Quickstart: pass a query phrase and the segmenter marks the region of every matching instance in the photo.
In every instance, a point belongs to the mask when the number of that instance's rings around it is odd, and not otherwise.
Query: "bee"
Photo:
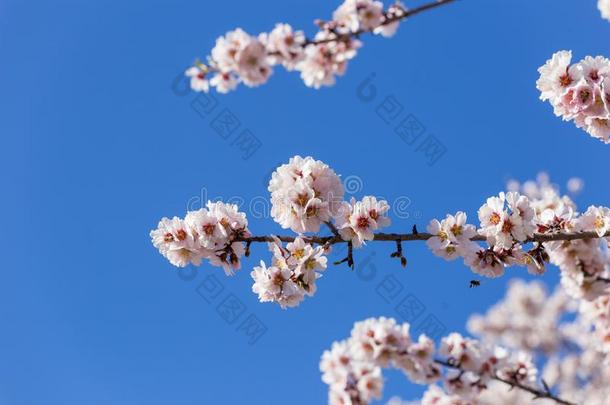
[[[469,288],[475,288],[480,286],[481,284],[482,283],[478,280],[471,280],[470,283]]]

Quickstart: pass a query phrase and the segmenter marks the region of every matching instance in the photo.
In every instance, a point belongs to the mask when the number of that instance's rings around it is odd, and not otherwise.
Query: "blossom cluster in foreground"
[[[207,259],[212,265],[222,267],[227,275],[231,275],[236,270],[240,268],[240,258],[245,254],[245,247],[243,243],[234,241],[238,238],[249,236],[246,215],[238,211],[237,205],[218,202],[208,202],[207,207],[196,211],[188,212],[184,219],[173,217],[172,219],[164,218],[159,222],[158,227],[150,233],[153,244],[174,266],[185,267],[190,264],[200,265],[203,258]]]
[[[316,290],[316,280],[327,265],[327,255],[331,246],[315,246],[307,241],[305,233],[318,233],[322,224],[333,228],[343,240],[348,241],[355,247],[362,247],[366,242],[374,239],[374,232],[391,224],[388,216],[389,204],[385,201],[368,195],[358,201],[352,198],[350,202],[343,201],[344,191],[340,177],[327,165],[310,157],[295,156],[286,164],[280,166],[272,174],[268,189],[271,194],[271,215],[278,224],[297,233],[296,239],[284,247],[278,238],[268,243],[272,254],[272,264],[268,266],[263,262],[250,273],[254,281],[253,290],[262,302],[276,302],[283,308],[296,306],[307,296],[312,296]],[[197,211],[188,212],[185,218],[162,219],[151,235],[154,246],[175,266],[200,265],[203,259],[209,260],[212,265],[223,267],[229,276],[241,266],[241,259],[246,252],[246,246],[242,240],[250,236],[245,213],[239,212],[237,206],[218,202],[208,202],[208,207]]]
[[[402,370],[411,382],[429,385],[421,400],[407,403],[394,398],[389,404],[447,405],[554,404],[555,400],[547,398],[533,400],[535,396],[519,387],[525,386],[572,403],[592,405],[604,405],[610,393],[610,387],[605,383],[610,377],[608,350],[604,352],[590,332],[593,326],[586,312],[570,316],[578,307],[578,302],[570,298],[560,289],[549,295],[540,283],[517,281],[511,283],[506,296],[485,314],[472,316],[467,326],[473,337],[466,337],[454,332],[443,338],[438,346],[424,334],[415,339],[409,336],[409,324],[398,325],[393,319],[379,318],[356,323],[349,339],[333,343],[332,348],[323,354],[320,365],[323,381],[329,385],[329,405],[367,405],[371,400],[381,398],[383,386],[382,368],[396,368]]]
[[[610,232],[610,209],[592,205],[582,214],[568,196],[563,196],[543,177],[539,183],[527,182],[523,186],[513,181],[510,190],[488,198],[478,211],[479,226],[468,224],[466,213],[458,212],[441,220],[433,219],[428,226],[427,244],[434,254],[448,260],[459,258],[477,274],[488,277],[501,277],[509,266],[525,266],[532,275],[544,274],[548,262],[560,268],[562,285],[571,296],[591,301],[608,294],[610,270],[605,248],[608,242],[606,235]],[[349,244],[347,263],[353,264],[352,249],[362,248],[371,240],[383,240],[398,243],[398,251],[392,254],[406,264],[399,238],[378,231],[390,225],[389,204],[372,196],[345,201],[343,185],[338,174],[326,164],[311,157],[295,156],[274,171],[269,182],[272,218],[283,228],[292,230],[296,235],[281,239],[269,236],[256,241],[267,242],[273,259],[269,266],[263,263],[251,272],[254,283],[253,290],[262,302],[276,302],[283,308],[296,306],[307,296],[312,296],[316,290],[316,281],[327,266],[327,257],[333,244],[345,243]],[[187,213],[185,218],[163,218],[151,235],[154,246],[175,266],[200,265],[205,259],[215,266],[221,266],[229,275],[239,268],[251,242],[246,215],[235,205],[209,201],[207,207]],[[536,237],[580,233],[593,233],[597,238],[589,236],[572,240],[536,241]],[[331,235],[316,236],[323,226],[327,228]],[[575,191],[582,186],[573,180],[570,186]],[[284,247],[282,241],[292,242]]]
[[[272,174],[268,189],[271,194],[272,207],[271,212],[273,219],[283,227],[298,233],[307,232],[318,232],[321,224],[328,221],[337,214],[344,194],[343,185],[338,175],[327,165],[310,157],[303,158],[299,156],[295,156],[286,164],[280,166]]]
[[[572,56],[571,51],[559,51],[548,60],[545,65],[539,68],[540,77],[537,82],[537,87],[541,93],[540,98],[544,101],[548,100],[554,108],[554,113],[567,121],[574,121],[577,127],[582,128],[592,136],[599,139],[605,143],[610,143],[610,59],[600,56],[593,57],[588,56],[577,63],[572,64]]]
[[[327,266],[327,259],[324,255],[326,250],[321,246],[313,247],[301,238],[297,238],[294,242],[288,244],[284,247],[279,239],[268,244],[273,256],[271,267],[267,267],[263,261],[252,271],[251,275],[255,282],[252,289],[258,295],[261,302],[276,302],[283,308],[296,306],[304,299],[305,295],[313,295],[316,290],[316,279],[320,276],[320,272],[325,270]]]
[[[341,75],[345,72],[348,61],[354,57],[362,43],[353,36],[366,32],[391,37],[397,29],[400,19],[405,16],[406,9],[401,3],[397,2],[384,9],[383,2],[370,0],[346,0],[335,11],[331,21],[318,21],[319,30],[312,40],[307,39],[302,31],[295,30],[288,24],[278,23],[272,31],[253,36],[238,28],[217,39],[206,64],[199,62],[185,72],[190,79],[192,90],[208,92],[211,86],[221,93],[232,91],[240,82],[252,88],[267,82],[276,65],[281,65],[288,71],[298,71],[307,86],[317,88],[334,85],[336,75]]]

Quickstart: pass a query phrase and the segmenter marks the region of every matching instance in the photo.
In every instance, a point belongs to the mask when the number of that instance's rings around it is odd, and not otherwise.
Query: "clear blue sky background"
[[[162,216],[184,215],[188,201],[206,188],[210,197],[267,198],[265,181],[271,169],[295,154],[311,155],[328,163],[340,174],[360,176],[365,192],[389,198],[408,197],[410,218],[394,219],[393,231],[407,231],[415,222],[422,230],[430,219],[462,208],[472,216],[486,197],[501,190],[508,178],[527,179],[546,169],[559,184],[576,175],[587,182],[578,204],[609,203],[607,164],[610,148],[554,116],[549,105],[538,101],[536,69],[556,50],[573,49],[578,59],[588,54],[610,56],[610,23],[601,20],[594,0],[465,0],[419,16],[403,25],[394,39],[366,38],[364,47],[336,86],[318,91],[306,88],[297,76],[278,69],[267,85],[217,97],[221,107],[230,109],[263,143],[252,158],[243,161],[239,149],[210,129],[211,117],[202,118],[189,107],[194,95],[178,96],[171,89],[172,80],[197,56],[204,56],[220,34],[239,25],[254,34],[284,21],[313,33],[312,19],[328,17],[339,2],[311,1],[66,1],[1,1],[0,6],[0,112],[2,200],[0,306],[0,405],[275,404],[318,404],[326,402],[327,388],[320,380],[318,357],[333,341],[347,336],[354,321],[371,316],[396,316],[395,303],[387,303],[377,292],[377,285],[391,274],[404,286],[401,298],[412,293],[425,308],[418,321],[432,314],[449,330],[462,330],[469,313],[482,310],[502,296],[510,277],[487,282],[474,291],[467,287],[473,275],[460,263],[437,260],[422,244],[406,246],[410,266],[405,270],[388,258],[393,246],[373,244],[356,254],[357,263],[367,258],[377,271],[369,282],[343,267],[331,268],[319,283],[319,293],[296,309],[284,312],[272,304],[259,304],[251,289],[250,268],[268,255],[264,246],[257,246],[237,277],[226,279],[218,268],[204,266],[191,282],[184,279],[150,245],[148,233]],[[446,146],[448,152],[431,168],[423,154],[401,140],[375,112],[376,104],[391,94]],[[389,373],[385,396],[417,397],[422,388],[406,384],[399,373]],[[231,325],[215,309],[231,293],[243,303],[246,311]],[[253,346],[238,325],[252,313],[268,330]],[[213,273],[225,288],[209,305],[197,292],[197,286]],[[356,96],[356,87],[374,71],[377,100],[366,104]],[[251,229],[257,233],[279,232],[273,221],[250,217]],[[508,275],[522,278],[526,271],[513,268]],[[558,279],[552,271],[543,278],[553,285]]]

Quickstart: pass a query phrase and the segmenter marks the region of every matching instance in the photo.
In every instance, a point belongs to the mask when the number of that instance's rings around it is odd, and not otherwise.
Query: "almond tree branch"
[[[415,8],[406,10],[403,15],[387,17],[385,21],[380,25],[382,26],[391,24],[408,18],[428,10],[456,1],[457,0],[437,0],[420,6]],[[345,41],[359,36],[366,33],[371,33],[374,29],[359,29],[359,30],[346,34],[339,34],[334,38],[327,38],[319,40],[314,40],[306,39],[304,46],[311,44],[315,45],[320,44],[338,41]]]
[[[437,0],[414,8],[405,10],[404,13],[398,16],[386,16],[386,19],[378,26],[385,26],[408,18],[434,8],[456,1],[457,0]],[[331,31],[336,34],[333,37],[315,40],[315,39],[306,38],[302,46],[324,44],[334,42],[345,42],[349,41],[353,38],[358,38],[360,35],[373,32],[374,28],[372,29],[361,29],[349,33],[341,34]],[[209,66],[204,66],[206,71],[214,72],[219,70],[213,65]],[[199,62],[196,62],[197,65],[203,65]]]
[[[327,222],[324,222],[333,234],[336,237],[340,237],[338,230],[334,224],[330,221],[325,221]]]
[[[534,395],[534,399],[549,399],[563,405],[577,405],[576,403],[565,400],[558,397],[553,394],[547,384],[543,380],[543,389],[539,389],[525,385],[515,380],[507,379],[494,375],[492,379],[503,383],[513,388],[517,388],[528,392]],[[445,367],[450,368],[464,372],[466,371],[459,366],[444,360],[435,359],[434,362]]]
[[[596,232],[591,231],[589,232],[569,232],[546,234],[535,233],[533,237],[528,239],[523,243],[536,242],[567,241],[590,239],[596,239],[610,237],[610,230],[600,237]],[[404,234],[396,233],[378,233],[374,235],[374,241],[378,241],[385,242],[390,241],[395,242],[402,241],[406,242],[415,241],[424,241],[436,236],[429,233],[408,233]],[[292,242],[299,236],[282,236],[267,235],[263,236],[237,237],[234,241],[239,242],[273,242],[276,238],[283,242]],[[332,236],[302,236],[304,240],[310,243],[323,245],[324,244],[334,245],[332,244],[348,243],[336,234]],[[486,241],[485,237],[481,235],[477,235],[470,240],[475,241]]]
[[[397,251],[391,256],[400,258],[402,266],[406,266],[406,260],[402,254],[402,242],[421,241],[425,241],[436,236],[429,233],[423,233],[417,232],[414,226],[414,232],[405,234],[393,233],[375,233],[373,241],[384,242],[395,242],[397,246]],[[597,239],[610,237],[610,230],[600,237],[596,232],[591,231],[587,232],[562,232],[546,234],[537,233],[532,237],[522,243],[538,242],[537,243],[556,241],[567,241]],[[347,241],[342,238],[333,224],[328,221],[326,224],[334,235],[330,236],[301,236],[302,239],[308,243],[328,246],[336,244],[348,243],[348,256],[342,260],[335,263],[336,264],[347,262],[351,268],[354,264],[351,241]],[[253,236],[245,237],[239,236],[232,240],[238,242],[246,242],[248,247],[253,243],[264,243],[273,242],[277,240],[284,242],[292,242],[299,236],[287,236],[266,235],[262,236]],[[470,239],[473,241],[486,241],[485,237],[481,235],[477,235]],[[610,278],[598,277],[595,280],[610,283]]]

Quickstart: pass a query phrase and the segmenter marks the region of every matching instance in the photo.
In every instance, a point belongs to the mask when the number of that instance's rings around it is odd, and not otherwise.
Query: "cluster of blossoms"
[[[190,212],[184,218],[162,219],[151,235],[154,246],[174,265],[181,267],[191,264],[198,265],[206,258],[215,266],[222,266],[227,274],[231,274],[240,267],[240,258],[248,253],[251,242],[270,242],[274,262],[268,268],[263,264],[251,273],[255,283],[253,289],[262,301],[278,302],[282,308],[296,306],[306,296],[315,294],[315,280],[327,264],[323,255],[329,253],[331,245],[348,242],[348,257],[341,261],[353,266],[352,249],[361,247],[371,240],[396,241],[398,250],[390,256],[400,258],[403,265],[407,263],[402,254],[401,240],[426,240],[433,253],[448,260],[460,257],[475,273],[489,277],[498,277],[504,274],[505,268],[513,265],[526,266],[529,272],[536,275],[544,274],[547,262],[560,267],[562,284],[569,296],[594,301],[610,292],[610,267],[607,248],[610,225],[610,208],[592,206],[580,214],[569,196],[561,196],[543,175],[538,183],[528,182],[522,185],[513,180],[508,191],[491,198],[478,210],[479,228],[467,223],[466,213],[459,212],[440,221],[432,219],[425,237],[415,233],[409,235],[383,234],[379,230],[390,225],[388,202],[366,195],[360,200],[343,201],[344,188],[340,178],[328,165],[311,157],[295,156],[274,171],[269,182],[273,219],[284,228],[291,229],[297,235],[282,237],[282,241],[291,243],[284,249],[279,239],[272,236],[250,237],[245,214],[238,211],[238,206],[209,201],[206,208]],[[329,236],[305,235],[319,232],[323,224],[333,233]],[[568,187],[577,192],[582,186],[581,181],[573,178]],[[598,327],[608,335],[610,328]],[[487,246],[480,245],[478,241],[487,241]],[[608,320],[598,317],[605,326]]]
[[[318,232],[321,224],[330,221],[339,211],[344,193],[343,185],[338,175],[327,165],[310,157],[295,156],[286,164],[280,166],[273,172],[268,189],[271,194],[272,207],[271,212],[273,219],[283,227],[298,233],[309,232]]]
[[[395,368],[403,371],[410,381],[420,384],[434,384],[442,381],[444,391],[433,385],[422,401],[422,405],[438,404],[435,393],[454,396],[471,402],[460,402],[475,404],[477,398],[488,386],[492,380],[500,378],[506,381],[525,386],[536,387],[537,370],[532,361],[531,356],[520,352],[511,353],[501,347],[486,345],[477,340],[464,337],[457,333],[452,333],[441,340],[440,347],[437,348],[432,340],[423,334],[416,340],[412,340],[409,331],[409,324],[398,325],[394,319],[381,318],[372,318],[355,324],[349,339],[333,343],[332,348],[323,354],[320,365],[323,381],[329,385],[329,405],[344,405],[367,404],[372,400],[381,398],[383,383],[381,368]]]
[[[605,143],[610,143],[610,60],[601,56],[593,57],[589,56],[575,64],[571,64],[572,56],[571,51],[561,51],[556,53],[539,69],[540,77],[537,82],[537,87],[541,93],[540,98],[544,101],[548,100],[554,108],[554,113],[567,121],[573,120],[578,127],[584,129],[592,136],[599,139]]]
[[[272,204],[271,215],[278,224],[299,234],[295,241],[283,248],[281,242],[276,237],[269,245],[273,255],[272,266],[267,268],[263,262],[250,273],[255,282],[252,290],[258,295],[261,302],[276,302],[283,308],[297,306],[306,295],[311,296],[316,292],[315,282],[327,265],[327,258],[323,255],[330,252],[330,245],[314,246],[301,234],[309,232],[318,232],[324,223],[344,240],[351,242],[354,247],[361,247],[365,241],[374,239],[373,232],[390,224],[390,220],[386,215],[390,205],[385,201],[378,201],[375,197],[365,196],[360,202],[353,199],[349,202],[343,201],[344,191],[340,177],[327,165],[310,157],[295,156],[286,164],[280,166],[272,174],[268,189],[270,191]]]
[[[343,185],[338,175],[327,165],[310,157],[295,156],[286,164],[280,166],[272,175],[268,189],[271,194],[271,214],[275,221],[284,228],[288,228],[297,233],[318,232],[321,225],[335,223],[331,226],[337,230],[343,240],[351,242],[354,247],[360,247],[368,240],[373,240],[374,236],[373,232],[384,227],[389,226],[391,221],[387,216],[390,207],[386,201],[377,199],[372,196],[365,196],[362,200],[358,201],[352,198],[350,202],[343,201],[344,192]]]
[[[602,308],[608,301],[608,295],[593,302],[571,299],[561,288],[549,295],[540,283],[516,281],[511,284],[505,298],[492,307],[485,315],[474,315],[469,319],[468,326],[469,332],[480,337],[485,342],[499,342],[513,350],[517,350],[540,356],[539,360],[545,360],[541,375],[545,382],[557,392],[558,396],[573,403],[599,405],[606,404],[610,389],[605,382],[610,376],[608,341],[604,342],[602,336],[592,332],[599,321],[598,315],[605,310],[606,324],[610,313],[610,308]],[[524,403],[509,401],[505,403]]]
[[[465,257],[470,252],[474,250],[479,246],[471,240],[477,233],[475,226],[466,223],[467,217],[465,213],[460,211],[453,215],[447,215],[446,218],[440,221],[434,219],[429,223],[427,230],[430,234],[436,236],[427,240],[427,245],[435,254],[448,260],[453,260],[461,256]]]
[[[512,190],[491,198],[477,211],[481,226],[477,229],[466,223],[466,215],[460,211],[454,216],[449,214],[443,221],[433,220],[428,226],[428,232],[433,236],[426,242],[434,254],[449,260],[462,257],[465,263],[477,274],[488,277],[498,277],[503,275],[506,267],[516,265],[525,266],[531,274],[538,275],[545,273],[545,264],[550,262],[561,269],[562,283],[570,295],[577,298],[585,297],[591,300],[608,291],[608,284],[605,280],[610,270],[607,256],[604,251],[609,239],[602,237],[610,231],[610,210],[605,207],[591,206],[583,213],[578,213],[572,200],[567,196],[560,196],[556,188],[543,175],[539,184],[528,182],[521,187],[519,183],[511,182]],[[593,232],[600,238],[538,242],[534,242],[530,248],[525,248],[535,235],[542,236],[560,233],[574,233]],[[473,241],[476,234],[485,239],[488,246],[484,247]]]
[[[610,377],[610,352],[604,350],[590,332],[596,322],[581,310],[574,318],[573,312],[578,310],[578,300],[571,299],[560,288],[550,295],[540,282],[526,282],[517,280],[510,285],[505,297],[482,315],[473,315],[468,322],[468,330],[475,338],[469,338],[453,332],[442,339],[437,350],[433,341],[422,335],[417,342],[410,339],[408,325],[397,325],[394,320],[381,318],[356,323],[349,339],[334,343],[331,349],[323,354],[320,365],[323,381],[329,385],[329,403],[342,405],[367,404],[373,399],[381,398],[383,383],[380,369],[390,367],[403,370],[412,383],[430,385],[420,400],[406,402],[394,397],[387,405],[437,405],[556,404],[559,399],[568,403],[594,405],[605,405],[610,392],[607,382]],[[608,305],[608,299],[602,305]]]
[[[524,242],[535,234],[532,220],[524,220],[532,215],[532,209],[529,205],[527,198],[517,193],[500,193],[498,197],[490,197],[487,201],[479,210],[479,218],[482,226],[478,229],[473,225],[466,223],[466,214],[460,211],[454,216],[449,214],[443,221],[432,220],[427,229],[432,236],[426,243],[435,255],[450,260],[462,257],[465,263],[476,273],[483,276],[495,278],[503,275],[506,267],[519,264],[528,265],[528,269],[537,274],[541,273],[543,262],[535,260],[538,255],[533,251],[525,253],[520,242]],[[472,240],[477,234],[484,236],[487,240],[489,246],[485,248]]]
[[[374,240],[374,231],[390,225],[391,221],[386,215],[390,207],[388,203],[384,200],[378,201],[375,197],[367,196],[360,201],[356,201],[353,197],[350,202],[343,202],[335,219],[337,228],[339,233],[344,240],[351,241],[354,247],[359,248],[367,241]]]
[[[577,232],[594,231],[601,238],[581,239],[569,241],[551,241],[540,244],[540,248],[543,252],[542,256],[552,264],[559,268],[563,290],[568,296],[578,300],[580,314],[593,329],[587,333],[593,335],[597,348],[606,353],[610,353],[610,286],[608,282],[610,277],[610,253],[608,249],[609,237],[602,238],[610,229],[610,209],[603,207],[590,206],[583,214],[578,214],[576,204],[567,196],[561,196],[557,187],[551,184],[547,176],[541,175],[536,182],[527,182],[522,185],[514,182],[512,186],[519,189],[530,198],[536,213],[538,233],[550,234],[568,231]]]
[[[610,0],[598,0],[598,7],[600,11],[603,18],[609,21],[610,21]]]
[[[605,207],[591,206],[583,213],[578,213],[575,203],[567,196],[561,196],[557,188],[551,184],[546,176],[540,176],[537,184],[529,182],[520,187],[522,192],[528,196],[536,213],[535,220],[537,231],[542,234],[552,234],[564,232],[593,232],[598,235],[600,239],[580,239],[569,241],[552,241],[539,244],[542,258],[559,267],[561,276],[561,283],[568,295],[578,299],[593,300],[600,296],[608,293],[608,283],[604,280],[610,273],[610,261],[607,250],[609,238],[602,238],[610,229],[610,210]],[[513,183],[513,187],[517,187],[517,183]]]
[[[398,28],[399,21],[407,16],[406,8],[398,2],[385,9],[381,2],[370,0],[345,0],[334,13],[332,21],[317,21],[319,30],[311,40],[306,38],[302,31],[295,30],[288,24],[278,23],[271,32],[253,36],[238,28],[218,38],[206,64],[199,62],[185,72],[191,79],[192,90],[208,92],[211,86],[221,93],[232,91],[240,82],[250,87],[258,86],[266,82],[272,73],[274,66],[281,65],[289,71],[297,70],[307,86],[317,88],[334,85],[336,75],[341,75],[345,72],[348,61],[354,57],[362,44],[355,36],[366,32],[391,37]],[[443,3],[451,0],[444,0],[438,3]]]
[[[330,253],[330,244],[311,241],[304,233],[317,233],[324,223],[334,235],[327,237],[350,243],[354,248],[362,247],[365,242],[374,239],[374,232],[390,224],[388,202],[367,195],[361,200],[343,201],[344,189],[340,177],[327,165],[310,157],[295,156],[273,172],[268,189],[271,194],[271,215],[279,225],[296,233],[293,241],[284,247],[278,237],[270,237],[269,248],[273,256],[271,265],[267,266],[263,262],[250,273],[254,281],[253,292],[257,294],[261,302],[276,302],[283,308],[296,306],[307,296],[312,296],[316,291],[316,280],[327,266],[326,254]],[[162,219],[157,228],[150,234],[155,247],[175,266],[184,267],[190,264],[200,265],[204,258],[216,266],[222,266],[229,276],[240,267],[240,258],[248,253],[248,239],[251,235],[247,228],[246,215],[238,211],[238,207],[220,202],[208,202],[207,208],[187,213],[185,218]]]
[[[259,267],[255,267],[251,273],[254,283],[252,290],[257,294],[261,302],[276,302],[283,308],[296,306],[303,300],[306,295],[312,296],[316,290],[316,279],[320,277],[319,273],[327,268],[327,260],[324,247],[313,247],[300,237],[283,247],[281,242],[277,239],[269,244],[269,250],[273,253],[272,265],[268,268],[262,260]]]
[[[538,274],[544,271],[544,262],[539,256],[544,253],[537,247],[525,253],[521,245],[534,235],[535,227],[535,213],[530,201],[527,197],[516,192],[501,193],[497,196],[488,198],[486,203],[479,209],[478,214],[480,222],[480,229],[466,223],[467,217],[465,213],[459,212],[455,215],[448,215],[443,221],[432,220],[427,229],[432,236],[427,242],[433,253],[448,260],[452,260],[458,257],[463,257],[465,262],[475,273],[488,277],[498,277],[504,274],[505,267],[518,264],[527,265],[531,273]],[[472,240],[477,234],[486,238],[489,247],[483,248]]]
[[[207,207],[194,211],[189,211],[184,219],[176,217],[161,219],[157,228],[150,233],[153,244],[174,266],[185,267],[190,264],[199,265],[203,259],[208,259],[212,265],[222,267],[227,275],[231,275],[236,270],[240,268],[240,259],[245,253],[245,247],[243,243],[235,241],[236,239],[250,236],[245,214],[238,211],[237,205],[218,202],[208,202]]]
[[[518,339],[529,339],[519,344],[519,348],[552,351],[562,344],[562,336],[555,331],[555,323],[568,306],[568,297],[577,300],[579,312],[591,329],[586,332],[593,336],[598,348],[605,353],[610,353],[610,254],[608,250],[610,223],[610,210],[605,207],[591,206],[583,213],[579,213],[575,203],[566,195],[560,195],[557,187],[549,182],[548,176],[541,174],[536,182],[530,181],[521,184],[513,180],[509,185],[509,192],[489,199],[479,210],[480,227],[477,231],[473,225],[466,224],[465,214],[448,215],[443,221],[432,220],[427,230],[434,236],[426,242],[434,253],[449,260],[459,257],[477,274],[490,277],[497,277],[503,274],[506,267],[514,265],[525,266],[531,274],[538,275],[544,273],[547,262],[556,266],[560,269],[562,291],[547,299],[540,286],[533,286],[526,290],[517,286],[509,290],[510,304],[502,303],[492,309],[490,318],[498,322],[482,325],[476,317],[471,324],[473,331],[483,335],[493,335],[498,342],[515,347]],[[538,242],[533,242],[530,248],[525,248],[534,234],[540,236],[570,233],[590,232],[600,237]],[[483,247],[472,241],[475,232],[486,239],[488,247]],[[570,180],[569,187],[576,191],[581,187],[578,181]]]

